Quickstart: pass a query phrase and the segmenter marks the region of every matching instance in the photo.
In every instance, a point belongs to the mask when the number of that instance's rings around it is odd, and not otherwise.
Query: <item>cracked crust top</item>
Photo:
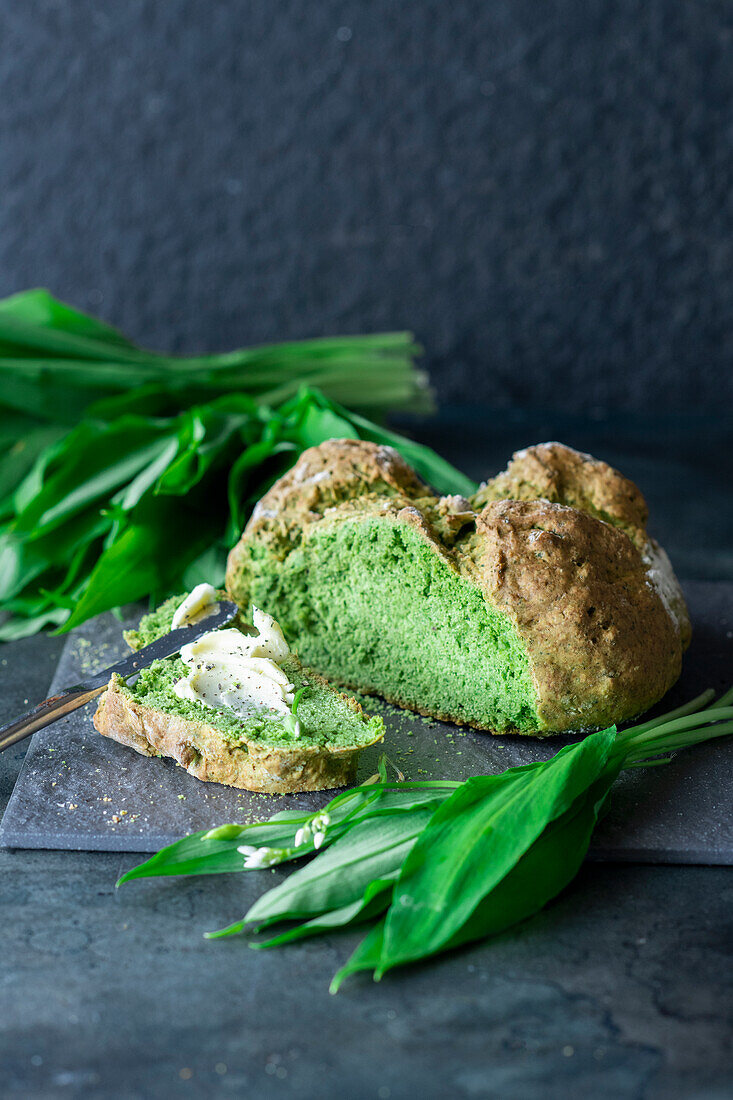
[[[273,519],[284,513],[290,512],[323,514],[326,508],[365,495],[395,495],[410,499],[431,494],[413,469],[393,448],[351,439],[333,439],[304,451],[294,466],[276,482],[255,507],[250,524],[256,525],[260,519]]]
[[[481,487],[472,500],[477,511],[490,501],[502,499],[529,500],[542,499],[576,508],[624,530],[640,551],[647,542],[646,528],[648,509],[642,494],[635,484],[606,463],[557,442],[547,442],[515,452],[507,469]]]

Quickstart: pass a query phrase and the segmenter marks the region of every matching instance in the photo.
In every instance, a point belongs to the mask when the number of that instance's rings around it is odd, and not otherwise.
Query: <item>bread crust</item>
[[[473,506],[478,511],[489,502],[504,499],[531,501],[545,500],[551,503],[563,504],[594,516],[624,531],[641,551],[647,542],[646,528],[648,509],[640,490],[634,483],[604,462],[557,442],[549,442],[532,446],[514,453],[507,469],[483,485],[473,497]]]
[[[173,759],[191,775],[201,780],[262,793],[291,793],[329,789],[354,784],[359,754],[365,746],[326,749],[316,746],[298,746],[279,748],[263,745],[256,741],[230,742],[211,726],[141,705],[125,689],[124,683],[119,676],[113,676],[93,718],[94,725],[99,733],[133,749],[144,756],[165,756]]]
[[[232,598],[245,609],[249,603],[251,551],[282,561],[301,544],[312,524],[335,523],[360,515],[409,524],[455,572],[479,588],[486,602],[509,617],[526,648],[536,693],[540,735],[590,730],[635,717],[661,698],[677,679],[691,630],[683,596],[665,554],[646,533],[647,506],[637,486],[606,464],[558,443],[541,444],[516,453],[506,470],[480,488],[472,498],[436,496],[393,449],[358,440],[333,440],[304,452],[294,467],[260,500],[240,540],[229,555],[226,586]],[[445,719],[457,717],[420,708],[418,712]]]
[[[527,649],[538,698],[538,713],[546,731],[585,730],[640,714],[665,694],[680,675],[682,651],[680,630],[649,580],[642,557],[624,532],[577,509],[541,500],[519,501],[508,499],[490,503],[477,515],[476,532],[465,548],[478,568],[479,582],[488,600],[511,618]]]

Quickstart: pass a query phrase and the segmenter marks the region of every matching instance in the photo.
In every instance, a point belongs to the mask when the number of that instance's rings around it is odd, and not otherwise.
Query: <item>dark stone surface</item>
[[[103,315],[151,345],[190,351],[313,334],[411,326],[428,349],[427,362],[443,399],[580,407],[718,408],[733,397],[733,191],[730,187],[733,11],[723,0],[684,3],[674,0],[458,0],[291,1],[228,3],[217,0],[74,0],[0,0],[0,294],[38,284]]]
[[[228,821],[247,822],[264,820],[280,809],[323,807],[334,792],[278,796],[260,795],[196,781],[170,761],[153,761],[96,734],[90,722],[94,703],[35,735],[0,827],[0,844],[9,847],[153,852],[189,833]],[[685,752],[665,768],[624,773],[614,788],[608,813],[595,833],[592,858],[680,863],[733,864],[733,818],[728,810],[733,798],[733,739]],[[434,778],[463,779],[473,775],[498,773],[515,766],[552,757],[569,739],[500,738],[417,717],[373,702],[385,714],[386,743],[362,753],[357,778],[362,781],[374,773],[382,750],[408,779]],[[733,680],[733,584],[691,583],[685,588],[693,624],[693,642],[686,657],[681,680],[651,714],[667,711],[712,686],[718,692],[727,689]],[[124,655],[120,624],[110,614],[87,623],[68,640],[48,695]]]
[[[131,862],[110,854],[0,853],[5,882],[1,897],[5,935],[0,1052],[4,1097],[130,1097],[209,1096],[390,1098],[435,1097],[577,1098],[609,1096],[615,1100],[722,1099],[730,1095],[730,1036],[733,1019],[730,954],[733,877],[729,869],[588,867],[561,900],[520,931],[381,981],[353,980],[335,999],[327,994],[328,979],[357,942],[356,934],[339,935],[280,951],[252,952],[242,939],[207,943],[200,934],[238,916],[277,875],[223,876],[217,881],[141,882],[114,892],[114,879]]]

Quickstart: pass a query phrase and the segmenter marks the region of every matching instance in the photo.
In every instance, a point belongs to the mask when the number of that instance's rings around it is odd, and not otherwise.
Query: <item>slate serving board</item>
[[[260,820],[283,808],[323,806],[333,792],[278,796],[260,795],[197,781],[169,760],[149,760],[93,731],[90,706],[34,735],[0,829],[0,845],[8,847],[151,852],[185,834],[223,822]],[[685,752],[667,767],[625,773],[614,790],[608,814],[598,828],[591,853],[593,858],[658,862],[733,864],[733,743],[732,739]],[[567,741],[561,738],[546,743],[527,738],[496,738],[446,724],[426,721],[377,702],[373,708],[384,714],[387,729],[384,750],[407,778],[463,778],[549,757]],[[667,710],[710,686],[723,691],[733,680],[733,585],[698,582],[685,586],[695,631],[680,682],[657,710]],[[111,663],[124,653],[120,624],[110,615],[94,620],[69,637],[50,690],[76,682],[82,674]],[[380,748],[365,750],[360,764],[359,779],[374,773]]]

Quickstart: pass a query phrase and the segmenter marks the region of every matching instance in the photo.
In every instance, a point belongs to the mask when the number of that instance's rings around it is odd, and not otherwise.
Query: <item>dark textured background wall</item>
[[[444,400],[602,408],[719,408],[733,399],[733,6],[726,0],[359,0],[0,0],[0,294],[39,284],[111,320],[149,345],[189,351],[312,334],[411,326],[427,348],[427,364]]]

